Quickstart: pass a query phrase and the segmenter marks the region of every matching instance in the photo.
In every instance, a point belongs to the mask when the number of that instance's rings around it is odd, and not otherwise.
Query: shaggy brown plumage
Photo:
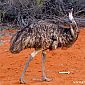
[[[72,45],[76,40],[78,36],[78,32],[76,32],[77,28],[73,28],[73,30],[75,34],[74,36],[72,35],[71,30],[70,28],[63,28],[53,23],[51,23],[46,20],[43,20],[39,21],[33,24],[31,24],[29,28],[25,28],[19,31],[13,36],[11,40],[11,44],[10,51],[13,53],[17,53],[26,48],[30,48],[41,49],[45,50],[46,49],[55,49],[59,47],[68,47]]]

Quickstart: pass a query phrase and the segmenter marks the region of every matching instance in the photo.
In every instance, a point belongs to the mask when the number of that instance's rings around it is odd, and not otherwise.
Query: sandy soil
[[[58,50],[49,51],[49,50],[47,51],[46,68],[46,72],[48,76],[48,77],[53,78],[53,80],[49,82],[43,82],[39,79],[41,79],[41,54],[36,55],[36,56],[32,62],[30,64],[29,68],[28,68],[26,73],[24,77],[24,78],[27,82],[27,84],[25,85],[85,85],[85,30],[83,29],[81,29],[79,37],[75,44],[70,48],[66,50],[56,49]],[[6,37],[2,36],[0,39],[1,41],[5,41],[4,42],[0,44],[0,85],[20,85],[19,82],[19,78],[23,70],[25,63],[28,58],[29,54],[34,50],[32,49],[28,49],[24,50],[20,53],[18,54],[11,54],[9,51],[9,42],[10,36],[8,35],[4,36]],[[59,72],[64,72],[62,71],[68,72],[69,70],[70,74],[59,74]]]

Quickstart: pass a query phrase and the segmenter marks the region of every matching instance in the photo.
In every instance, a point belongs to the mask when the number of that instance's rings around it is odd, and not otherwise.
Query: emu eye
[[[69,23],[72,23],[71,19],[70,21],[69,19]]]

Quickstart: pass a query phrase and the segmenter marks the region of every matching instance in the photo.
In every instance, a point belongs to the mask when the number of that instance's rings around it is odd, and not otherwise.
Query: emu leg
[[[47,78],[47,77],[45,73],[45,64],[46,52],[44,50],[42,53],[42,81],[48,81],[48,82],[52,80],[53,79]]]
[[[29,66],[29,64],[35,56],[37,54],[42,50],[36,50],[32,52],[28,60],[27,61],[23,71],[19,80],[21,84],[25,84],[26,83],[23,79],[23,78],[28,66]]]

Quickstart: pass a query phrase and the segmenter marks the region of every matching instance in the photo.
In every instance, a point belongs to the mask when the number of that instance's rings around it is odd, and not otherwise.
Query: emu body
[[[45,50],[47,49],[51,49],[49,50],[55,49],[59,47],[68,47],[72,45],[76,40],[78,36],[77,28],[71,28],[73,29],[67,28],[63,28],[55,24],[45,21],[41,20],[42,21],[39,21],[33,24],[31,24],[29,28],[25,28],[19,31],[13,36],[11,40],[11,44],[10,51],[13,53],[17,53],[26,48],[30,48],[41,49]]]
[[[67,48],[71,46],[77,39],[78,38],[79,30],[75,21],[71,13],[71,15],[70,14],[69,12],[70,17],[71,16],[71,18],[71,20],[69,16],[69,20],[71,21],[71,25],[70,23],[69,28],[64,28],[60,26],[57,24],[50,22],[46,20],[41,20],[30,25],[29,28],[25,28],[19,31],[12,37],[10,47],[10,51],[13,53],[18,53],[24,49],[29,48],[35,48],[35,49],[31,54],[29,58],[26,63],[25,67],[20,78],[20,83],[25,83],[25,81],[23,79],[25,73],[27,68],[28,67],[30,62],[35,56],[37,54],[41,51],[42,51],[42,80],[46,81],[50,81],[52,79],[47,78],[47,76],[45,74],[45,68],[44,66],[46,54],[45,52],[47,49],[54,50],[52,49],[57,49],[59,47],[64,48],[62,47],[67,47]]]

